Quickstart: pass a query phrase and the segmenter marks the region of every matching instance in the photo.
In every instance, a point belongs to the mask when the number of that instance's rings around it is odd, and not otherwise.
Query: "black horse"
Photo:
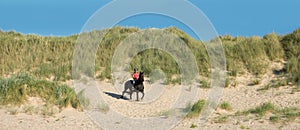
[[[137,96],[137,102],[139,98],[138,97],[138,92],[141,92],[142,94],[141,100],[143,99],[144,95],[144,84],[143,86],[144,79],[144,75],[142,71],[141,73],[140,71],[138,80],[135,81],[135,85],[133,85],[133,80],[130,80],[126,81],[125,85],[124,86],[124,90],[121,97],[119,98],[123,98],[124,95],[127,90],[129,89],[130,99],[132,99],[132,93],[135,92],[136,92]]]

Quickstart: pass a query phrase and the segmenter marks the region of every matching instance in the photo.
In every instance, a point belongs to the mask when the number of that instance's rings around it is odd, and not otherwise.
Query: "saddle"
[[[135,80],[130,80],[132,85],[134,85],[133,82]]]
[[[133,82],[133,80],[130,80],[132,85],[133,85],[134,89],[141,91],[143,91],[141,89],[143,88],[139,87],[137,86],[139,85],[144,85],[142,84],[137,84],[137,82],[136,80],[134,85]]]

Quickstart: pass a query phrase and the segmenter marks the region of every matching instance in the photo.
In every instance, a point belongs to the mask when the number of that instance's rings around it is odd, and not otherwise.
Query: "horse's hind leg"
[[[133,93],[131,89],[130,94],[130,100],[132,100],[132,93]]]
[[[119,98],[123,98],[125,93],[126,92],[128,88],[125,88],[123,92],[122,91],[122,96]]]

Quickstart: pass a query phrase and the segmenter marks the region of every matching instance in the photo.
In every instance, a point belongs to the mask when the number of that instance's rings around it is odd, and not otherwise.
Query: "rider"
[[[137,68],[134,68],[134,73],[132,75],[133,81],[133,85],[134,85],[136,81],[137,81],[139,77],[139,73],[137,72]]]

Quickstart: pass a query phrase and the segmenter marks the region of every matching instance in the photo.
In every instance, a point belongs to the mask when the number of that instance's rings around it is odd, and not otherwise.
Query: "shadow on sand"
[[[114,98],[119,99],[128,100],[130,99],[124,96],[123,98],[119,98],[123,95],[121,95],[109,92],[103,92],[106,94]]]

